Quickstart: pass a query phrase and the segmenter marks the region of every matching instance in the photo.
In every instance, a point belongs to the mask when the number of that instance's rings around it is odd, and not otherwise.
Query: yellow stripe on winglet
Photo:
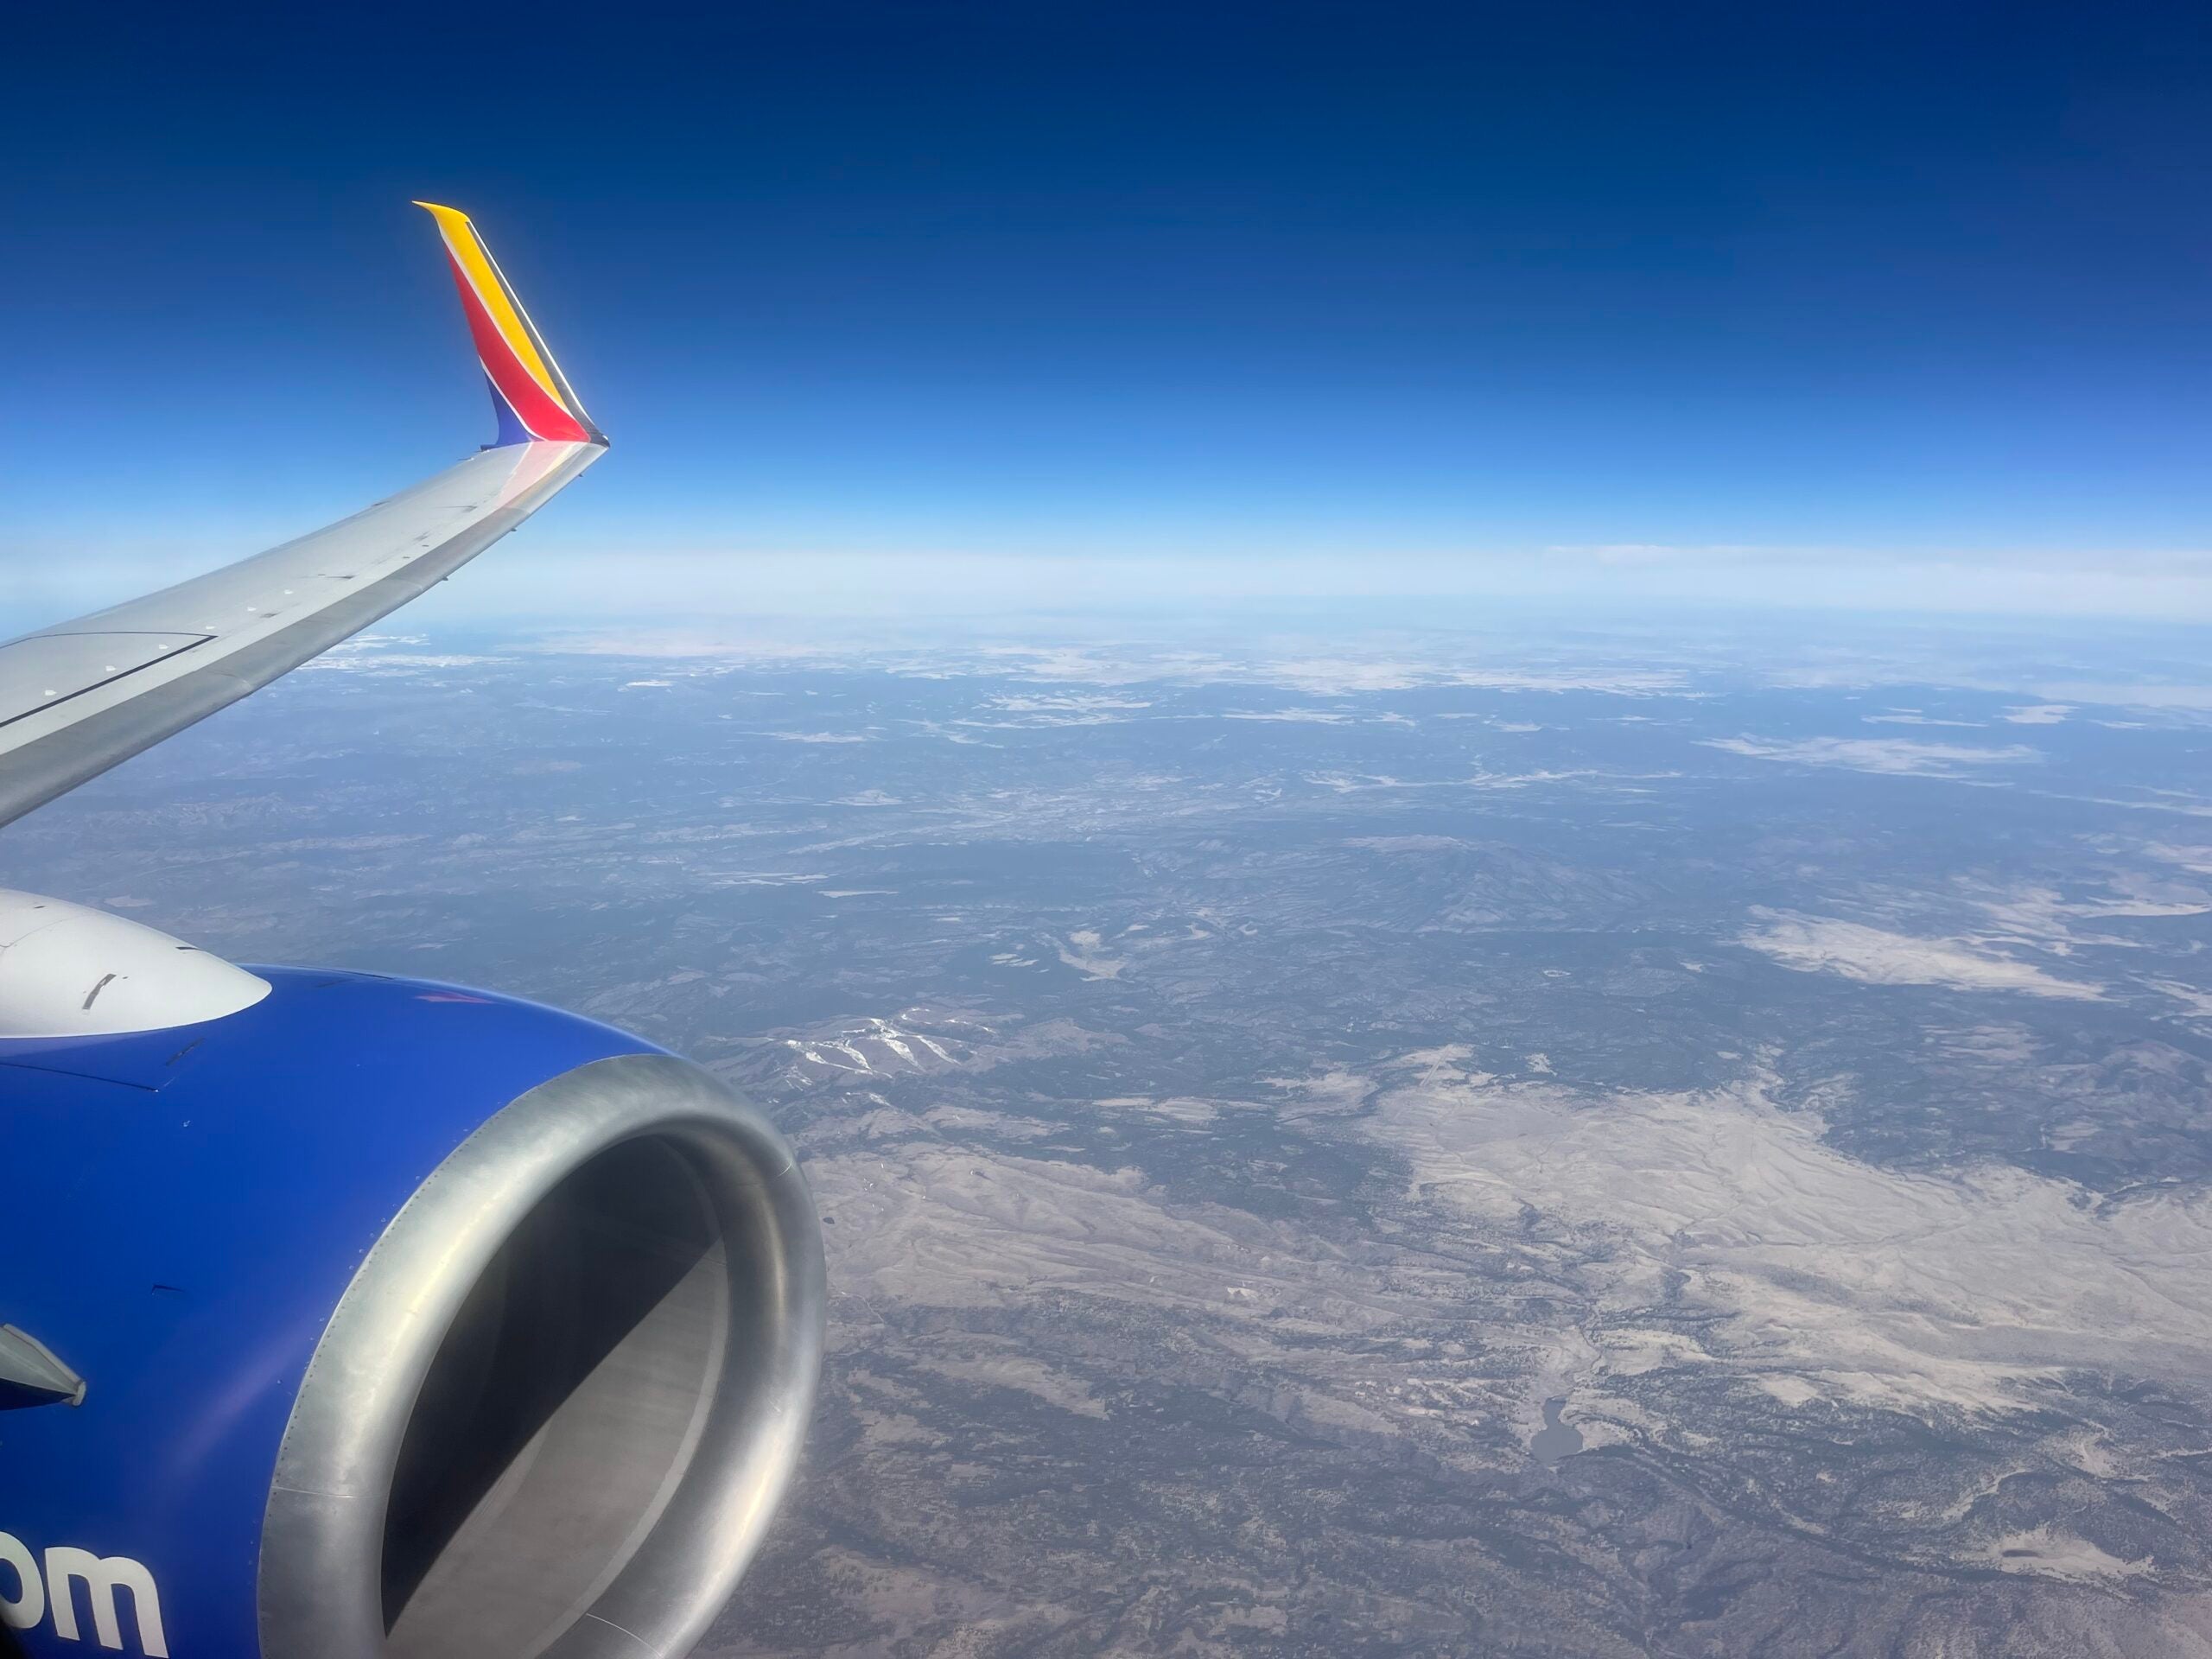
[[[566,401],[537,350],[484,251],[469,218],[458,209],[423,201],[416,202],[436,219],[448,245],[467,275],[489,315],[520,363],[556,404],[566,408]]]

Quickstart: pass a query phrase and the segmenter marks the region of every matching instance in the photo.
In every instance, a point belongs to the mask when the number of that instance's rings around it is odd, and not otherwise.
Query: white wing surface
[[[277,677],[416,597],[507,533],[605,453],[607,441],[588,418],[467,219],[452,209],[434,207],[500,422],[500,443],[332,526],[172,588],[0,645],[0,824],[20,816]]]

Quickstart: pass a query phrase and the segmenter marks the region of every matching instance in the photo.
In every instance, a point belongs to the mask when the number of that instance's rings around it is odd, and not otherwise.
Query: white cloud
[[[2066,682],[2039,686],[2037,691],[2054,703],[2088,703],[2190,712],[2212,711],[2212,684],[2082,682]]]
[[[414,634],[401,635],[369,632],[340,642],[301,666],[305,670],[396,676],[499,664],[511,659],[488,655],[429,652],[419,649],[429,643],[425,636]]]
[[[1586,559],[1607,567],[1670,566],[1688,564],[1801,562],[1824,556],[1820,550],[1778,545],[1722,543],[1608,543],[1549,545],[1546,553],[1572,559]]]
[[[1071,712],[1085,713],[1098,710],[1142,710],[1154,706],[1148,700],[1103,694],[1065,693],[997,696],[990,700],[990,707],[1007,713]]]
[[[1555,771],[1540,771],[1514,774],[1483,772],[1460,779],[1407,779],[1386,774],[1362,774],[1337,772],[1312,772],[1302,774],[1304,782],[1342,794],[1376,791],[1441,789],[1516,790],[1540,785],[1581,779],[1599,775],[1587,768]]]
[[[1339,725],[1352,723],[1357,716],[1345,712],[1304,708],[1294,708],[1266,712],[1233,711],[1224,714],[1224,718],[1236,721]]]
[[[1117,978],[1128,963],[1128,958],[1106,956],[1103,939],[1098,930],[1084,929],[1072,931],[1065,943],[1054,942],[1059,960],[1092,980]]]
[[[1964,939],[1918,938],[1837,919],[1798,917],[1763,911],[1756,912],[1767,925],[1740,935],[1737,942],[1797,972],[1832,972],[1860,982],[1889,985],[1932,985],[1967,990],[2012,991],[2055,999],[2101,1000],[2104,993],[2099,986],[2055,977],[2037,966]]]
[[[2147,855],[2164,862],[2177,865],[2196,874],[2212,874],[2212,845],[2181,845],[2162,842],[2152,842],[2145,845],[2143,849]]]
[[[2040,760],[2039,752],[2020,744],[1993,748],[1904,739],[1820,737],[1795,740],[1744,737],[1700,740],[1703,746],[1751,758],[1886,774],[1946,777],[1958,777],[1961,767],[2018,765]]]
[[[1706,1093],[1586,1095],[1546,1082],[1513,1083],[1409,1058],[1361,1126],[1408,1159],[1414,1190],[1529,1237],[1529,1211],[1602,1249],[1587,1268],[1567,1243],[1557,1270],[1591,1277],[1613,1313],[1586,1327],[1594,1345],[1580,1386],[1602,1396],[1608,1378],[1676,1366],[1736,1370],[1751,1381],[1783,1379],[1777,1398],[1831,1397],[1918,1413],[2034,1410],[2048,1403],[2040,1389],[2068,1369],[2115,1364],[2194,1380],[2212,1360],[2212,1286],[2200,1263],[2212,1249],[2212,1199],[2173,1190],[2119,1204],[2086,1205],[2074,1185],[1994,1164],[1942,1173],[1896,1171],[1862,1162],[1825,1143],[1817,1116],[1777,1109],[1761,1077]],[[1669,1317],[1638,1322],[1630,1311],[1663,1308]],[[1686,1313],[1700,1335],[1680,1337]]]

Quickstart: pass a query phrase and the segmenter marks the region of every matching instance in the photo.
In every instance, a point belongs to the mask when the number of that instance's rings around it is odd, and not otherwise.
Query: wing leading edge
[[[591,422],[465,214],[423,203],[436,217],[500,423],[498,444],[334,525],[175,586],[0,645],[0,824],[14,819],[289,671],[416,597],[505,535],[606,452],[606,437]]]

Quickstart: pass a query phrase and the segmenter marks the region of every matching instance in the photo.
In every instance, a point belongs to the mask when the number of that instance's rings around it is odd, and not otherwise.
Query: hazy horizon
[[[1445,596],[2212,620],[2212,283],[2190,193],[2212,154],[2200,109],[2212,37],[2202,16],[1715,11],[1217,9],[965,4],[907,12],[861,5],[512,29],[470,16],[150,15],[118,30],[53,12],[23,22],[5,200],[34,236],[9,270],[14,393],[0,416],[0,547],[47,619],[297,535],[466,454],[491,428],[431,231],[410,197],[472,211],[616,452],[525,537],[457,586],[479,617],[598,614],[609,569],[641,569],[677,605],[718,615]]]

